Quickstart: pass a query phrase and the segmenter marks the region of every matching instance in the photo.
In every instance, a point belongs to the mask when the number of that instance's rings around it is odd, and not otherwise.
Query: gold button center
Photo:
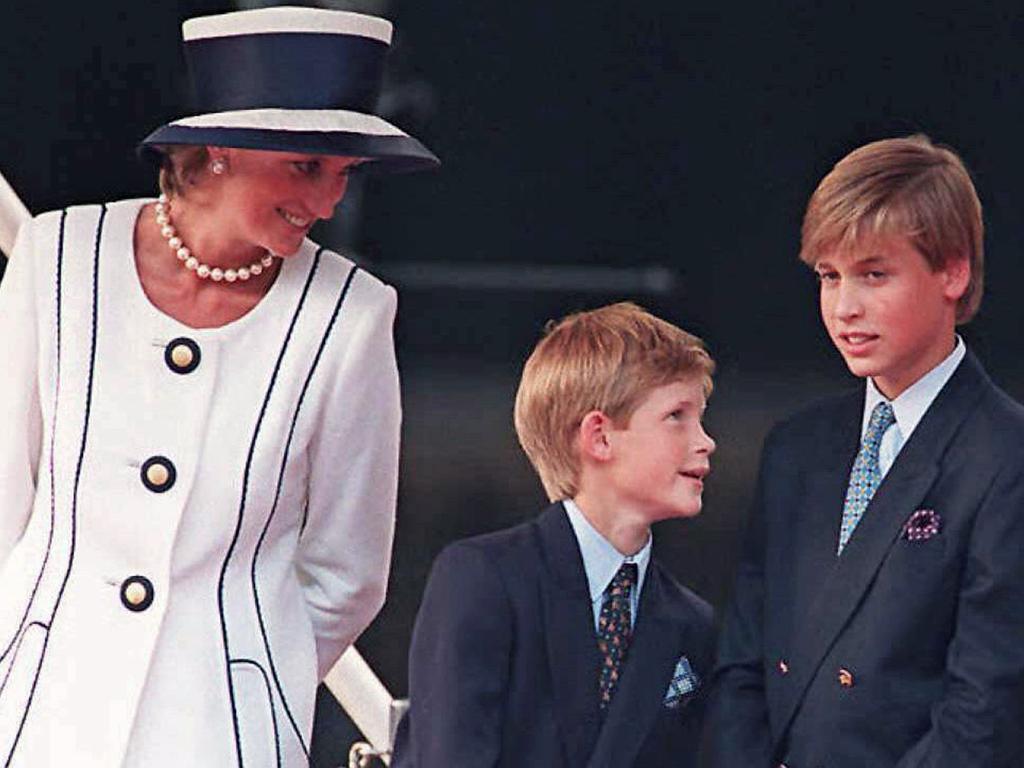
[[[130,604],[134,606],[141,605],[148,597],[147,589],[141,583],[133,582],[125,587],[125,600]]]
[[[194,355],[191,349],[187,346],[183,344],[179,344],[171,350],[171,359],[176,366],[180,368],[188,367],[193,361]]]
[[[148,467],[146,471],[146,476],[150,483],[156,486],[163,486],[169,481],[169,472],[165,465],[156,463]]]

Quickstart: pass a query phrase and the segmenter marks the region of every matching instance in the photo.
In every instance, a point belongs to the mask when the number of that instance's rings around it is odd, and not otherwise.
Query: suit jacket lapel
[[[598,670],[600,664],[590,598],[581,553],[570,523],[561,504],[554,504],[538,518],[538,529],[541,551],[550,577],[542,583],[543,618],[548,654],[548,662],[556,714],[569,765],[585,765],[598,731],[599,716],[598,697]]]
[[[587,768],[615,768],[632,765],[659,714],[679,655],[692,647],[691,658],[698,652],[699,644],[690,635],[690,624],[685,620],[684,608],[671,609],[668,605],[659,567],[652,561],[645,581],[633,637],[617,690],[607,711],[605,720]]]
[[[794,634],[793,658],[802,660],[794,672],[797,676],[790,689],[791,695],[783,710],[783,721],[788,724],[819,666],[871,584],[877,571],[906,521],[923,499],[939,474],[939,461],[958,428],[977,402],[989,381],[974,356],[969,353],[932,404],[882,482],[841,556],[837,558],[806,614],[808,620]]]
[[[859,446],[863,399],[863,394],[852,396],[840,404],[826,437],[827,443],[805,475],[803,492],[804,506],[794,511],[791,527],[793,567],[790,607],[798,613],[792,618],[799,623],[807,618],[798,611],[810,608],[821,587],[830,577],[837,564],[836,552],[843,505],[851,467]]]

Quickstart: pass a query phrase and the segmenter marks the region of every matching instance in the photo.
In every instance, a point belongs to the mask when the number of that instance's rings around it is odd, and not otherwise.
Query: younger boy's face
[[[610,430],[609,437],[615,459],[611,476],[619,504],[650,522],[668,518],[693,516],[701,512],[703,481],[710,470],[709,456],[715,449],[715,441],[703,430],[702,421],[705,405],[704,386],[699,377],[668,384],[653,389],[635,410],[625,428]]]
[[[880,391],[890,399],[896,397],[944,359],[953,349],[957,301],[966,289],[969,272],[965,261],[955,261],[935,272],[906,237],[888,236],[870,240],[847,251],[827,253],[814,265],[820,284],[820,307],[823,320],[830,336],[852,373],[861,377],[871,376]]]

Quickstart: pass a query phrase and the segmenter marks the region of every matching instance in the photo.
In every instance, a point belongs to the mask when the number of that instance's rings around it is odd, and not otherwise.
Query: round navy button
[[[170,489],[176,481],[176,469],[170,460],[162,456],[153,456],[145,461],[142,465],[140,473],[142,482],[151,492],[161,493]]]
[[[171,371],[182,375],[190,373],[199,366],[201,359],[201,352],[197,343],[188,337],[179,337],[172,340],[166,345],[164,355],[165,362]]]
[[[136,575],[128,578],[122,583],[120,593],[122,603],[127,610],[134,612],[140,612],[145,610],[152,604],[154,597],[154,586],[145,576]]]

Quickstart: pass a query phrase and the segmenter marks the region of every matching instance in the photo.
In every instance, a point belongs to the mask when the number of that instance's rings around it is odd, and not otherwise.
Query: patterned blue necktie
[[[841,554],[883,478],[879,464],[879,450],[883,435],[896,420],[891,404],[882,400],[873,409],[868,426],[852,468],[844,504],[837,554]]]
[[[604,711],[610,703],[618,682],[621,668],[625,660],[632,634],[632,622],[630,600],[631,589],[637,584],[638,568],[635,563],[623,563],[604,593],[604,599],[599,616],[597,637],[599,650],[601,654],[601,665],[599,677],[600,709]]]

